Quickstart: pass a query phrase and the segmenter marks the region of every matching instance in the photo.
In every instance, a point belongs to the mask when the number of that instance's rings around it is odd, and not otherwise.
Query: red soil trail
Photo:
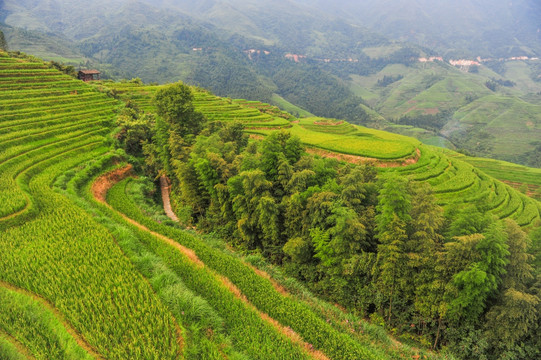
[[[332,158],[354,164],[365,164],[372,165],[376,167],[384,168],[395,167],[400,167],[409,165],[417,163],[421,155],[421,151],[417,148],[415,152],[415,156],[401,160],[389,161],[374,158],[351,155],[333,152],[316,148],[306,148],[306,151],[310,154],[317,155],[328,158]]]
[[[106,201],[107,192],[117,183],[130,176],[133,176],[133,169],[131,165],[127,165],[126,167],[116,169],[97,178],[91,185],[91,193],[96,200],[115,211]],[[153,232],[141,224],[136,222],[120,212],[116,212],[120,215],[128,222],[145,231],[164,240],[194,261],[199,261],[203,267],[203,264],[192,250],[186,248],[170,239],[167,238],[160,234]],[[182,331],[175,320],[175,324],[177,339],[177,341],[182,353],[185,346],[185,341]]]
[[[170,182],[166,175],[165,174],[160,177],[160,184],[162,199],[164,210],[167,216],[172,220],[176,222],[180,221],[179,220],[175,213],[173,212],[170,201],[170,191],[171,187]]]
[[[34,300],[40,303],[43,307],[52,312],[56,319],[63,325],[65,329],[74,339],[80,347],[84,349],[87,353],[96,359],[103,360],[104,358],[99,355],[86,341],[65,318],[54,306],[54,305],[44,298],[37,294],[24,289],[19,288],[11,284],[1,281],[0,282],[0,286],[19,293],[30,297]]]
[[[120,168],[112,171],[106,174],[101,176],[94,181],[91,187],[91,191],[93,195],[98,201],[102,203],[106,203],[106,197],[107,193],[115,184],[128,177],[132,175],[132,165],[127,165],[126,167]]]

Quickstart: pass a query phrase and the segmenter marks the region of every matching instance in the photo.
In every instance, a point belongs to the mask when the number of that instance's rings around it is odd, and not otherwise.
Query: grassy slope
[[[305,306],[276,292],[269,281],[260,277],[248,267],[235,269],[239,261],[222,259],[231,265],[219,277],[213,270],[201,270],[182,257],[178,257],[149,234],[134,228],[102,207],[94,209],[74,192],[67,198],[51,190],[51,184],[60,182],[68,188],[85,185],[101,167],[90,168],[80,165],[92,159],[105,159],[103,165],[114,161],[103,138],[109,128],[117,102],[97,92],[91,87],[54,71],[50,71],[38,62],[8,58],[2,52],[0,61],[7,71],[0,74],[1,104],[7,110],[2,113],[0,128],[2,155],[2,190],[13,202],[11,210],[0,218],[0,249],[4,255],[0,259],[0,280],[36,294],[45,299],[90,345],[95,352],[107,358],[149,358],[158,353],[162,359],[182,357],[178,342],[191,345],[192,334],[202,324],[185,322],[184,312],[173,310],[178,301],[164,293],[162,287],[179,274],[186,281],[186,285],[219,314],[235,350],[226,351],[234,358],[241,358],[243,354],[256,358],[305,358],[310,356],[303,345],[284,336],[277,327],[258,315],[260,310],[267,312],[281,323],[297,330],[301,336],[338,359],[356,357],[382,359],[398,356],[403,350],[382,350],[350,337],[348,329],[337,331]],[[263,122],[277,120],[267,113],[262,113],[253,106],[278,114],[266,106],[242,101],[225,101],[231,112],[260,116]],[[37,338],[16,337],[35,356],[43,350],[49,350],[46,345],[33,345]],[[259,310],[237,299],[226,281],[235,282]],[[3,328],[9,336],[2,336],[2,349],[14,353],[10,336],[18,335],[8,326]],[[215,349],[213,358],[222,356],[229,344],[204,345]],[[272,293],[273,301],[269,302],[256,288],[251,288],[256,282]],[[199,101],[222,102],[201,91]],[[175,274],[157,276],[153,272],[162,271],[167,265]],[[154,252],[135,255],[142,243]],[[150,264],[162,258],[164,263],[149,271]],[[175,319],[186,329],[175,329]],[[78,121],[77,111],[87,110]],[[277,312],[275,307],[279,302],[285,307]],[[212,342],[213,330],[205,332]],[[133,237],[144,242],[136,245]],[[252,279],[244,285],[244,276]],[[254,332],[245,332],[255,327],[259,329]],[[31,328],[18,328],[31,333]],[[95,125],[87,122],[95,118]],[[212,258],[203,258],[211,264]],[[325,330],[323,334],[313,329]]]
[[[532,192],[541,187],[541,169],[527,167],[525,166],[498,160],[482,158],[471,157],[456,153],[453,153],[452,155],[473,165],[489,175],[499,180],[510,183],[513,187],[518,188],[525,183],[531,193]]]
[[[69,173],[75,187],[88,182],[101,167],[89,170],[78,165],[90,159],[103,157],[110,148],[102,142],[112,119],[116,102],[94,91],[92,87],[50,70],[37,62],[9,58],[2,53],[0,59],[6,71],[0,74],[0,102],[5,109],[0,122],[2,181],[2,195],[11,202],[11,210],[0,218],[0,249],[4,255],[0,260],[0,279],[40,295],[62,314],[98,353],[111,357],[126,358],[155,352],[177,357],[173,313],[182,326],[186,325],[180,311],[174,311],[162,293],[155,294],[140,272],[148,271],[129,254],[130,248],[121,248],[113,240],[126,235],[121,232],[110,233],[117,227],[100,224],[66,198],[52,191],[50,187],[54,180]],[[301,136],[309,134],[304,142],[313,142],[336,151],[349,152],[343,138],[353,140],[355,145],[371,151],[374,156],[384,158],[397,149],[406,156],[419,146],[422,155],[418,162],[401,168],[389,168],[381,171],[398,171],[419,181],[432,183],[442,205],[455,205],[484,198],[498,217],[514,217],[522,226],[528,226],[539,217],[539,204],[498,182],[468,164],[437,149],[421,145],[416,140],[389,133],[354,126],[334,120],[314,118],[302,120],[291,128]],[[304,339],[311,339],[330,354],[345,354],[365,347],[341,331],[325,340],[309,333],[313,328],[292,321],[295,317],[306,318],[303,312],[313,313],[302,304],[292,306],[300,312],[287,316],[273,308],[279,301],[290,305],[292,301],[275,294],[272,307],[251,285],[265,280],[234,266],[223,268],[215,259],[214,252],[182,234],[151,223],[145,223],[195,249],[202,259],[241,288],[259,310],[267,312],[283,325],[296,328]],[[290,124],[279,111],[264,104],[218,98],[199,89],[196,94],[196,107],[223,120],[240,120],[250,125],[273,124],[278,128],[283,124]],[[161,257],[183,277],[196,275],[202,282],[190,289],[200,294],[233,327],[242,326],[214,296],[228,297],[226,288],[202,290],[205,279],[217,279],[215,274],[200,272],[175,256],[144,231],[132,229],[134,235],[155,249],[155,256]],[[134,93],[135,101],[148,110],[152,109],[150,98],[156,87],[109,83],[109,87],[125,99]],[[242,352],[254,350],[240,330],[233,337],[233,347],[238,343]],[[297,346],[277,335],[267,326],[270,336],[288,344],[284,351],[291,351],[303,357]],[[347,343],[347,347],[326,348],[328,340],[335,337]],[[114,306],[103,297],[94,294],[107,294],[115,292]],[[109,340],[121,335],[133,340],[128,342]],[[314,324],[325,327],[330,334],[336,333],[320,323],[315,313]],[[238,313],[247,311],[240,302],[235,304]],[[150,283],[156,292],[162,282],[157,280]],[[124,222],[118,215],[110,214],[111,221]],[[103,219],[108,210],[102,208],[99,218]],[[373,353],[376,358],[383,356],[373,348]],[[248,276],[254,277],[252,283],[244,280]],[[269,350],[275,345],[272,340],[267,345]],[[39,209],[55,209],[43,213]],[[237,263],[224,257],[222,261]],[[29,265],[28,257],[36,260]],[[17,251],[17,244],[24,245]]]
[[[0,219],[0,280],[43,298],[79,333],[97,353],[109,358],[151,357],[152,353],[162,353],[164,358],[178,358],[180,350],[175,321],[144,279],[124,256],[109,233],[86,213],[53,191],[50,186],[56,177],[90,159],[100,157],[110,149],[105,136],[110,130],[117,101],[97,92],[90,86],[57,72],[51,72],[35,60],[13,59],[0,52],[0,61],[7,70],[0,75],[0,107],[7,109],[0,114],[0,142],[2,149],[0,156],[0,197],[3,204]],[[27,339],[9,333],[30,350],[32,337]],[[21,66],[35,73],[20,73]],[[156,337],[147,336],[150,330]]]
[[[442,134],[453,139],[459,146],[487,156],[492,156],[502,159],[510,159],[533,149],[532,142],[538,140],[541,134],[541,108],[530,100],[532,97],[525,94],[541,91],[541,85],[530,79],[531,70],[527,62],[511,61],[504,64],[505,72],[502,76],[481,65],[477,74],[468,73],[440,63],[416,64],[408,67],[401,65],[388,66],[377,74],[364,77],[352,75],[350,81],[350,88],[363,97],[388,120],[397,119],[402,116],[435,115],[444,111],[450,111],[452,115],[447,119],[448,123],[442,130]],[[413,136],[433,144],[445,144],[446,142],[433,138],[434,132],[424,132],[410,128],[402,128],[391,125],[386,128],[391,131]],[[491,79],[509,79],[517,84],[511,88],[499,86],[496,92],[489,90],[484,83]],[[399,76],[404,78],[384,87],[376,83],[385,76]],[[485,143],[483,147],[479,147],[479,142]],[[463,136],[466,131],[468,136]]]
[[[398,171],[418,181],[427,181],[432,185],[441,205],[446,206],[458,206],[483,199],[492,213],[501,218],[511,217],[524,227],[532,226],[537,219],[541,219],[540,212],[540,204],[534,200],[503,184],[459,158],[455,152],[447,152],[431,146],[423,145],[413,138],[352,125],[342,121],[319,118],[306,118],[293,121],[288,130],[299,137],[307,146],[326,150],[329,154],[336,153],[381,159],[383,165],[386,160],[412,158],[417,147],[422,152],[419,161],[404,167],[384,169],[380,171]],[[221,119],[228,121],[234,118],[227,113],[240,114],[238,108],[246,105],[245,101],[231,101],[213,96],[198,89],[196,95],[196,107],[207,114],[215,114],[216,109],[220,109]],[[152,110],[151,101],[152,87],[146,87],[134,84],[126,84],[104,83],[104,85],[118,90],[123,88],[123,98],[134,98],[144,109]],[[256,127],[247,131],[262,135],[266,135],[277,129]],[[250,125],[254,124],[249,120],[255,116],[253,107],[246,118],[236,118]],[[422,130],[407,126],[407,131],[415,133]],[[442,138],[434,139],[439,142]]]
[[[310,117],[314,116],[314,115],[307,111],[289,102],[279,95],[277,94],[273,94],[272,98],[272,102],[277,106],[286,111],[292,114],[298,114],[299,117]]]

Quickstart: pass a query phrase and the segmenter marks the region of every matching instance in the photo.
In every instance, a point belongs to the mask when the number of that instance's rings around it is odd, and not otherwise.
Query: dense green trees
[[[315,292],[354,311],[384,323],[404,339],[413,339],[428,347],[448,349],[460,358],[499,359],[510,358],[525,359],[537,357],[541,284],[532,264],[539,262],[540,231],[533,231],[529,236],[511,220],[503,222],[490,216],[480,205],[473,204],[463,208],[451,208],[445,213],[437,203],[429,184],[413,182],[390,171],[380,178],[373,167],[340,163],[336,160],[310,156],[304,152],[299,140],[284,130],[251,142],[239,123],[205,123],[203,118],[192,110],[190,92],[181,84],[174,84],[156,96],[158,115],[142,114],[129,106],[118,119],[122,129],[118,137],[128,153],[145,156],[146,170],[152,175],[167,172],[174,184],[174,202],[184,215],[183,221],[200,229],[217,233],[240,251],[261,253],[274,263],[282,265],[285,271],[303,281]],[[530,238],[535,240],[530,250]]]

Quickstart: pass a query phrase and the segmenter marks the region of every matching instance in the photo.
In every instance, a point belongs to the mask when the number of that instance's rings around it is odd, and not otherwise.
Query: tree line
[[[512,220],[502,221],[490,215],[481,203],[445,210],[439,206],[428,184],[411,181],[392,172],[379,174],[374,167],[341,163],[334,159],[320,158],[306,154],[299,139],[284,130],[251,142],[240,123],[208,122],[193,109],[191,89],[180,82],[157,90],[155,98],[156,114],[144,113],[130,103],[119,117],[118,142],[146,174],[154,179],[166,172],[173,184],[173,204],[183,221],[204,231],[216,233],[241,252],[259,252],[321,296],[381,324],[404,340],[410,340],[441,351],[448,351],[462,359],[530,359],[539,357],[541,280],[539,248],[541,232],[538,228],[527,234]]]

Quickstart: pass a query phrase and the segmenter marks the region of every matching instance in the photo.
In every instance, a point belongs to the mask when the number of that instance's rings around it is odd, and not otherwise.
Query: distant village
[[[500,59],[488,58],[484,59],[480,57],[477,57],[476,60],[469,60],[465,59],[455,60],[449,60],[449,64],[458,67],[466,67],[480,65],[485,62],[500,61],[536,61],[540,59],[537,57],[519,56],[521,57],[499,58]],[[438,61],[444,62],[444,59],[441,57],[433,57],[425,58],[427,57],[422,57],[417,60],[422,63]]]
[[[456,60],[452,59],[448,60],[449,64],[456,67],[465,67],[478,66],[485,62],[502,61],[537,61],[541,59],[537,57],[519,56],[518,57],[500,58],[484,58],[478,57],[474,60],[468,59],[460,59]],[[345,62],[356,63],[360,61],[358,59],[350,58],[335,59],[326,58],[316,58],[314,60],[326,63],[337,62]],[[250,49],[243,52],[248,56],[250,60],[254,60],[254,56],[269,55],[271,51],[254,49]],[[287,59],[298,63],[307,59],[307,55],[288,53],[283,56]],[[433,56],[431,57],[421,57],[417,59],[418,62],[423,63],[433,62],[437,61],[441,62],[445,62],[444,58],[440,56]],[[202,51],[204,48],[195,48],[194,46],[193,51]]]

